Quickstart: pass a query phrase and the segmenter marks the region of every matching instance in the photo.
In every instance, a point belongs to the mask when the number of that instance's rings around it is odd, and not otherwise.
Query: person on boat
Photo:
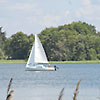
[[[56,64],[54,67],[54,68],[56,72]]]
[[[48,68],[50,68],[51,67],[49,63]]]

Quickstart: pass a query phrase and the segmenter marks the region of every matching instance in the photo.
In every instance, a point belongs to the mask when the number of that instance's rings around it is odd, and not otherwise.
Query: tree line
[[[66,24],[62,26],[47,28],[45,29],[38,35],[41,41],[46,52],[47,56],[50,61],[71,61],[88,60],[100,60],[100,32],[97,32],[95,26],[88,24],[84,22],[78,21],[80,22],[73,22],[70,24]],[[18,32],[7,39],[6,34],[5,32],[2,32],[2,26],[0,29],[0,59],[28,59],[29,54],[31,50],[34,40],[34,36],[33,34],[29,35],[25,34],[22,32]]]

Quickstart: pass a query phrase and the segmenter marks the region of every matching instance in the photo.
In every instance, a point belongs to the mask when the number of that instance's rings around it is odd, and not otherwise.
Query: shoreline
[[[86,61],[50,61],[50,63],[60,63],[65,64],[63,63],[68,64],[78,64],[91,63],[100,63],[100,60],[88,60]]]
[[[86,61],[49,61],[49,63],[56,63],[61,64],[59,63],[64,64],[64,63],[67,64],[73,64],[82,63],[80,64],[85,63],[100,63],[100,60],[88,60]],[[25,60],[0,60],[0,63],[27,63],[27,61]]]

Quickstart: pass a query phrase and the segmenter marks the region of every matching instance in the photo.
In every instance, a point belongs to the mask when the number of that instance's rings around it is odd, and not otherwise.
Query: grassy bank
[[[88,60],[90,61],[50,61],[50,63],[100,63],[100,60],[90,60],[92,61]]]
[[[90,60],[92,61],[88,60],[90,61],[48,61],[51,63],[100,63],[100,60]],[[26,63],[28,61],[24,60],[0,60],[0,63]]]
[[[26,61],[24,60],[0,60],[0,63],[26,63]]]

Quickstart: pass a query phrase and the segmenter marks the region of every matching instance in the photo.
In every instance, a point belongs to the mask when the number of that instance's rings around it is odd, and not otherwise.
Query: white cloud
[[[86,6],[90,6],[91,4],[91,0],[81,0],[82,5]]]
[[[19,11],[25,11],[23,12],[30,11],[34,11],[32,10],[36,11],[35,10],[37,11],[39,8],[37,4],[35,2],[34,4],[28,3],[15,3],[17,4],[11,3],[13,4],[10,4],[4,7],[5,6],[1,6],[0,8],[6,11],[13,11],[11,12],[16,11],[17,13],[17,11],[21,12]]]
[[[70,11],[68,10],[65,11],[65,16],[67,17],[70,13]]]
[[[0,0],[0,3],[5,3],[9,0]]]
[[[81,0],[84,1],[82,2],[83,6],[81,8],[77,9],[77,11],[75,12],[75,14],[77,18],[82,18],[87,20],[91,20],[92,22],[93,20],[99,20],[100,21],[100,13],[99,12],[100,12],[100,6],[95,4],[92,4],[90,0]],[[84,3],[83,2],[84,2]]]
[[[26,3],[18,3],[12,6],[10,6],[7,8],[14,10],[32,10],[32,9],[37,7],[37,5],[36,4]]]
[[[43,25],[48,27],[53,26],[55,26],[60,22],[61,18],[60,16],[48,15],[49,16],[44,16],[43,19]]]
[[[91,7],[82,7],[84,8],[80,8],[74,13],[76,13],[76,17],[81,18],[82,17],[86,17],[86,16],[90,17],[90,15],[92,15],[93,11],[92,12]],[[91,17],[92,17],[92,16],[91,16]]]

